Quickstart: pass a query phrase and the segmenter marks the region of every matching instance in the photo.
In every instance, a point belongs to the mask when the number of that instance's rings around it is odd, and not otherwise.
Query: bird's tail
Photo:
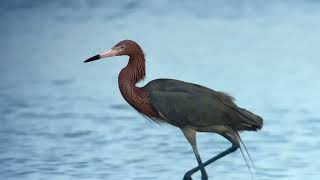
[[[247,110],[242,108],[238,108],[238,112],[242,115],[240,116],[242,121],[241,122],[241,127],[237,130],[245,130],[256,131],[262,129],[263,123],[263,119],[259,116]]]

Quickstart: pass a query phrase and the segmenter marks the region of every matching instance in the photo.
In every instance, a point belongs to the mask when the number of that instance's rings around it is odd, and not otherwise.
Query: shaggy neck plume
[[[158,113],[153,109],[149,99],[148,93],[144,91],[140,88],[136,86],[137,85],[135,84],[144,79],[145,75],[145,58],[143,52],[141,51],[142,52],[130,56],[129,61],[127,65],[120,73],[118,79],[119,88],[122,95],[127,102],[135,108],[138,112],[142,113],[151,118],[156,117],[158,117]]]
[[[124,69],[124,71],[127,71],[129,80],[134,85],[140,81],[144,79],[146,71],[145,66],[145,58],[143,53],[142,53],[138,55],[134,55],[130,56],[128,64]]]

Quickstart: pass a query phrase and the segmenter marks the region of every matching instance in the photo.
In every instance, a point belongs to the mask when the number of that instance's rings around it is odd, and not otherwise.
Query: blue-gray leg
[[[192,180],[191,176],[195,173],[200,169],[200,170],[206,166],[225,156],[237,150],[240,146],[238,139],[235,135],[234,133],[230,133],[223,135],[225,138],[229,140],[232,144],[232,146],[224,151],[220,153],[212,158],[203,163],[202,164],[203,167],[200,167],[200,164],[199,166],[192,169],[185,174],[183,180]]]
[[[202,180],[208,180],[208,177],[201,159],[196,145],[196,131],[194,129],[190,128],[183,128],[182,130],[185,136],[191,145],[194,153],[196,157],[198,164],[198,170],[201,170]],[[183,180],[192,180],[191,176],[187,177],[185,176]]]
[[[196,146],[191,147],[193,148],[193,151],[195,155],[199,166],[198,166],[201,171],[202,179],[203,180],[208,180],[208,176],[205,170],[205,165],[203,164],[199,154],[198,150]]]
[[[210,159],[203,163],[203,165],[204,167],[208,165],[225,156],[235,151],[239,147],[233,146],[231,147]],[[196,167],[187,172],[184,176],[184,180],[192,180],[191,176],[195,173],[200,169],[202,168],[198,167],[200,166]]]

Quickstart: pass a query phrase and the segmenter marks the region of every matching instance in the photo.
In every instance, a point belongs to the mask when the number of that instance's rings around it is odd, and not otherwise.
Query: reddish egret
[[[85,63],[108,57],[125,55],[129,56],[129,61],[126,67],[121,70],[118,79],[119,88],[121,93],[124,98],[133,108],[146,117],[158,123],[168,123],[181,129],[186,138],[191,145],[197,161],[199,165],[184,174],[184,180],[192,180],[191,175],[200,170],[202,176],[202,180],[207,180],[208,177],[204,167],[211,163],[237,150],[242,142],[238,132],[241,131],[256,131],[262,128],[263,123],[263,119],[247,110],[239,107],[234,102],[234,98],[225,93],[212,90],[203,86],[182,81],[170,79],[157,79],[150,82],[142,88],[135,85],[145,77],[145,57],[142,48],[135,42],[131,40],[123,40],[109,50],[94,56],[84,61]],[[231,142],[232,146],[209,160],[202,162],[197,148],[196,139],[196,132],[214,132],[221,135]]]

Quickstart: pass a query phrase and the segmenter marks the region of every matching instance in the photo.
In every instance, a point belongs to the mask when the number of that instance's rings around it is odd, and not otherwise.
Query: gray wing
[[[180,127],[187,125],[189,125],[197,127],[202,126],[221,125],[225,125],[231,127],[236,126],[239,119],[238,117],[238,113],[229,108],[220,102],[213,98],[209,97],[199,94],[194,94],[186,92],[174,92],[154,91],[149,94],[150,100],[155,109],[163,115],[168,123]]]
[[[218,91],[216,91],[200,85],[172,79],[157,79],[152,81],[151,81],[146,85],[143,88],[144,90],[149,92],[156,91],[177,92],[186,92],[200,94],[210,96],[222,102],[231,106],[237,106],[234,102],[235,98],[226,93]]]
[[[234,102],[234,98],[231,96],[225,93],[213,90],[203,86],[182,81],[170,79],[157,79],[150,82],[142,88],[146,91],[149,92],[155,101],[164,102],[161,104],[157,104],[157,102],[152,102],[157,110],[162,104],[166,104],[166,106],[172,107],[171,103],[187,103],[191,104],[196,102],[197,106],[191,106],[195,109],[201,109],[206,106],[210,106],[209,111],[219,111],[220,114],[216,115],[209,115],[212,117],[219,119],[219,121],[226,121],[226,119],[222,120],[215,116],[227,118],[229,122],[227,123],[236,123],[237,120],[242,122],[243,127],[239,127],[240,129],[253,130],[261,129],[263,124],[263,120],[260,116],[256,115],[249,111],[245,109],[238,107]],[[201,120],[203,124],[209,123],[210,119]],[[201,101],[196,101],[197,97],[201,99]],[[233,119],[237,115],[238,119]],[[158,96],[159,96],[164,99],[159,99]],[[176,106],[174,109],[178,110]],[[190,101],[191,98],[194,101]],[[163,107],[163,109],[167,107]],[[217,121],[216,119],[213,121]]]

